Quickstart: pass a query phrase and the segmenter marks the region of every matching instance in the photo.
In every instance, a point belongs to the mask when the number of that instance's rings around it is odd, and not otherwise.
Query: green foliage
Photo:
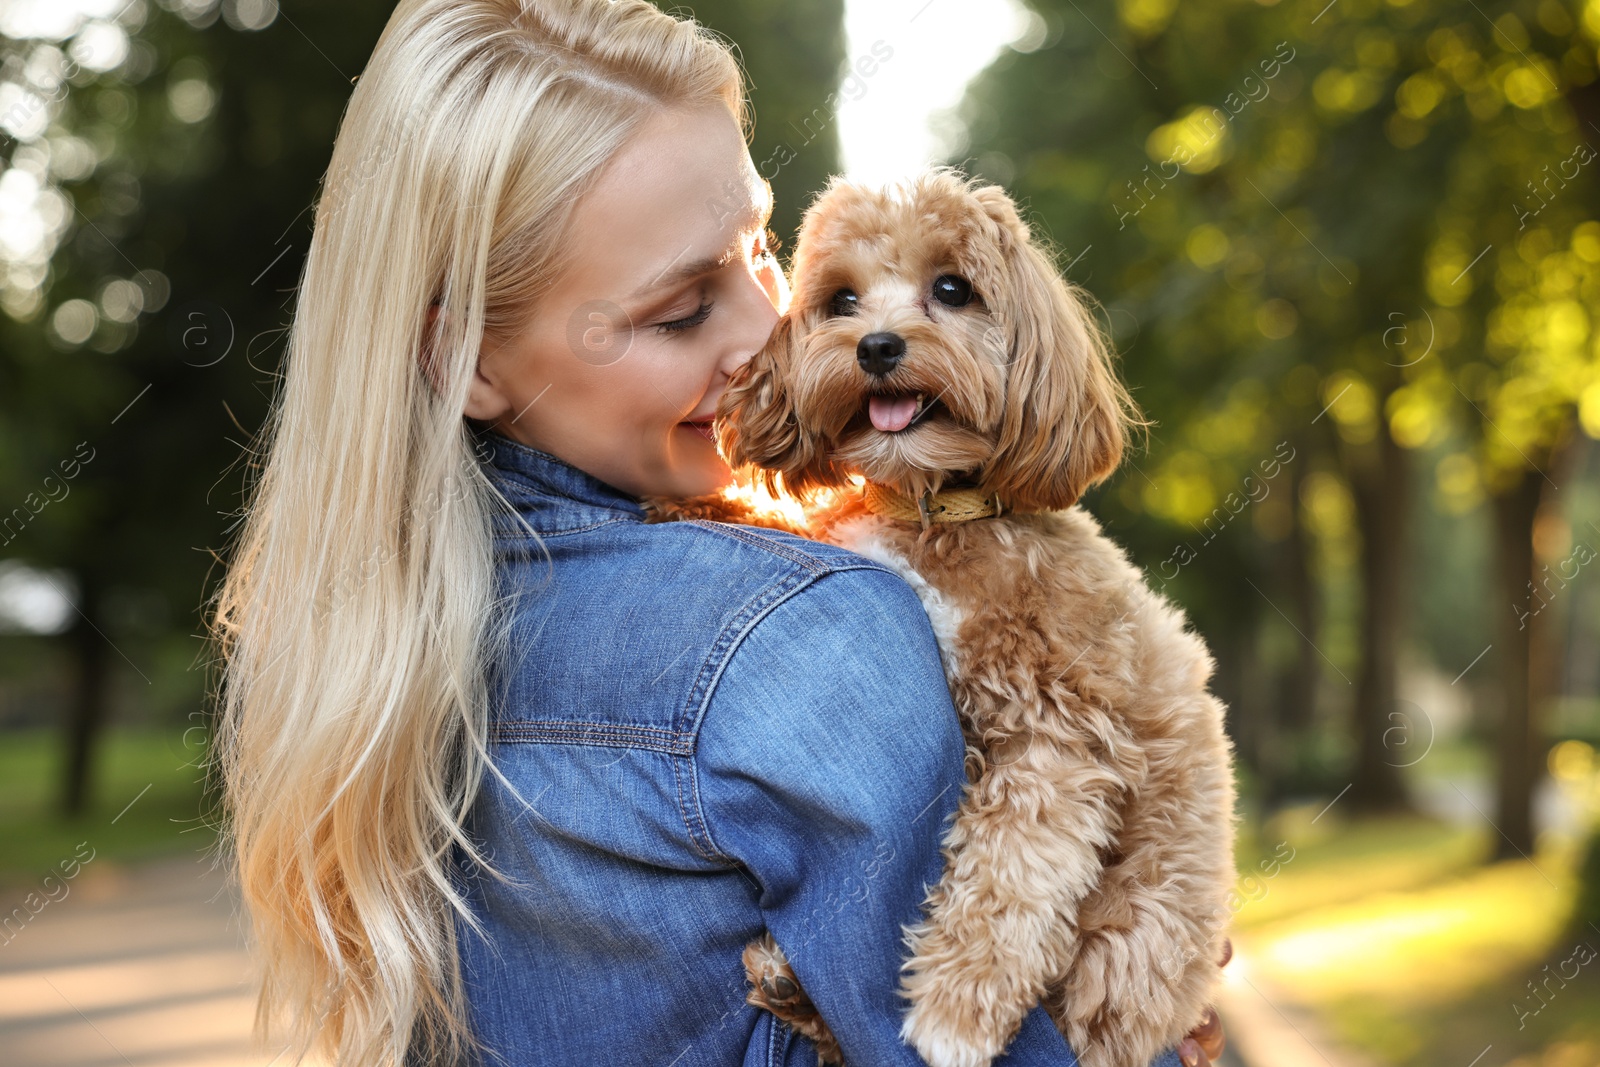
[[[1155,423],[1147,445],[1094,501],[1094,507],[1154,578],[1180,542],[1195,558],[1168,586],[1219,650],[1224,694],[1249,701],[1246,717],[1266,716],[1272,698],[1232,676],[1281,671],[1304,639],[1317,642],[1326,693],[1348,700],[1339,674],[1354,677],[1360,602],[1360,494],[1386,436],[1408,451],[1420,477],[1411,494],[1425,538],[1414,545],[1429,646],[1443,663],[1464,666],[1495,636],[1484,614],[1487,578],[1460,579],[1465,566],[1488,567],[1483,528],[1459,529],[1489,494],[1547,464],[1552,448],[1576,427],[1600,437],[1600,360],[1595,356],[1600,224],[1592,219],[1600,143],[1599,8],[1541,0],[1477,7],[1434,0],[1340,0],[1336,3],[1028,0],[1046,28],[1037,51],[1005,55],[976,81],[963,108],[972,169],[1009,185],[1059,247],[1061,265],[1100,300],[1134,394]],[[1217,512],[1282,441],[1294,446],[1301,490],[1272,491],[1220,527]],[[1288,595],[1295,524],[1310,537],[1321,630],[1308,634]],[[1255,632],[1285,630],[1254,668]]]
[[[1595,929],[1600,929],[1600,826],[1596,826],[1592,831],[1584,847],[1583,855],[1577,871],[1579,886],[1573,909],[1572,928],[1581,936],[1586,936]]]
[[[83,460],[65,498],[44,508],[3,552],[72,574],[86,615],[116,649],[167,634],[199,633],[206,579],[241,496],[240,450],[265,413],[266,391],[305,242],[302,223],[324,167],[351,78],[377,37],[390,5],[366,0],[298,12],[258,34],[234,30],[214,15],[203,29],[160,7],[140,5],[148,17],[136,30],[132,61],[105,72],[86,71],[69,85],[45,142],[57,158],[60,145],[74,139],[92,143],[97,161],[87,175],[59,182],[74,215],[33,311],[0,322],[0,433],[6,440],[0,486],[11,500],[75,457]],[[111,296],[130,279],[141,285],[144,315],[119,323]],[[179,669],[192,705],[201,697],[203,673],[193,669],[197,645]],[[93,326],[87,340],[61,328],[73,304]],[[148,675],[156,666],[122,654],[114,662]],[[11,54],[36,54],[45,44],[10,40]],[[27,144],[10,146],[13,158],[39,149]],[[305,77],[284,77],[290,59]]]
[[[56,737],[45,729],[9,733],[0,747],[0,884],[27,886],[53,869],[62,860],[72,856],[79,842],[87,842],[98,860],[123,862],[176,852],[202,853],[216,840],[204,786],[204,733],[169,728],[158,730],[116,730],[107,734],[96,804],[76,818],[64,818],[55,811],[54,794],[60,756]]]
[[[1511,424],[1510,440],[1483,442],[1486,463],[1543,438],[1531,423],[1559,420],[1597,380],[1587,324],[1596,223],[1585,223],[1593,189],[1579,119],[1595,76],[1593,39],[1576,13],[1551,2],[1517,4],[1492,24],[1473,9],[1427,0],[1311,5],[1043,2],[1032,5],[1066,33],[1050,48],[1006,58],[976,85],[968,106],[973,157],[1008,176],[1075,262],[1072,273],[1105,300],[1141,399],[1158,420],[1151,478],[1117,500],[1175,525],[1193,522],[1236,474],[1285,432],[1303,427],[1328,403],[1340,436],[1370,440],[1379,416],[1407,448],[1439,444],[1453,420],[1480,436],[1471,402],[1487,402]],[[1533,199],[1528,184],[1568,160],[1546,200]]]

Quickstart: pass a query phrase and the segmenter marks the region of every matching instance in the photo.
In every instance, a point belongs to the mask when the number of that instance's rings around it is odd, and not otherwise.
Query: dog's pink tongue
[[[874,395],[869,398],[869,416],[874,427],[879,431],[892,432],[904,429],[911,421],[916,411],[917,401],[914,396],[892,396]]]

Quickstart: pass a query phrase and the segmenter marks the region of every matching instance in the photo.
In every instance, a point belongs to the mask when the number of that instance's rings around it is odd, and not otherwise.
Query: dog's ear
[[[1010,198],[998,186],[986,186],[973,193],[999,231],[1000,269],[986,272],[983,295],[1000,322],[1008,361],[1005,405],[994,453],[981,472],[985,493],[998,493],[1011,508],[1052,511],[1070,506],[1091,486],[1109,476],[1120,462],[1130,423],[1137,419],[1135,406],[1112,368],[1110,349],[1080,292],[1060,276],[1051,257],[1033,241]]]
[[[818,469],[821,456],[819,442],[800,431],[787,381],[796,363],[796,347],[801,343],[796,317],[792,313],[781,318],[764,348],[733,374],[719,401],[715,424],[719,448],[729,464],[736,467],[752,465],[759,469],[769,492],[779,492],[776,476],[782,474],[784,487],[795,492],[827,483],[827,473]]]

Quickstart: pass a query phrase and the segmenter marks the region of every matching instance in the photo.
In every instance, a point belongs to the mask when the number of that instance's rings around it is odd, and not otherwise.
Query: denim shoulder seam
[[[521,503],[531,503],[536,507],[544,506],[546,500],[557,504],[566,503],[558,497],[551,497],[549,489],[515,470],[490,465],[484,468],[485,477],[506,503],[515,508]],[[537,531],[541,537],[586,531],[615,522],[642,522],[640,515],[625,508],[585,502],[583,506],[590,510],[609,512],[613,517],[579,527],[554,531]],[[541,455],[545,454],[518,444],[524,450]],[[565,466],[570,466],[563,461],[555,460]],[[507,493],[507,486],[514,491]]]
[[[679,805],[693,845],[707,858],[732,864],[739,862],[715,843],[702,805],[694,754],[698,747],[698,736],[707,709],[728,661],[751,630],[777,606],[826,575],[848,570],[877,570],[899,577],[891,568],[863,557],[824,565],[819,572],[794,575],[777,583],[726,625],[718,636],[704,662],[677,725],[678,732],[689,739],[689,752],[675,761]]]
[[[595,521],[587,525],[553,530],[535,530],[541,540],[587,532],[618,523],[634,523],[640,521],[631,517],[623,516]],[[495,532],[493,536],[497,542],[516,542],[527,539],[526,531],[518,527],[508,532]]]
[[[818,575],[834,568],[830,562],[808,553],[794,549],[774,539],[766,537],[748,528],[735,524],[703,519],[687,519],[682,521],[749,544],[797,564]]]

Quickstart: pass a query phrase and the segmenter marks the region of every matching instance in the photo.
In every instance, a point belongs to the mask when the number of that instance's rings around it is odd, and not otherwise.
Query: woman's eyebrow
[[[739,255],[740,250],[735,246],[716,256],[701,257],[695,260],[662,271],[654,278],[630,294],[627,299],[638,299],[660,289],[668,288],[682,282],[722,268]]]
[[[700,257],[692,261],[675,266],[679,262],[677,258],[653,278],[630,294],[627,299],[638,299],[655,290],[665,288],[722,268],[732,261],[741,251],[736,241],[719,255]],[[764,195],[750,202],[741,216],[740,223],[734,232],[741,236],[763,225],[770,216],[774,205],[770,184],[763,178],[762,183]],[[680,257],[690,249],[685,248]]]

